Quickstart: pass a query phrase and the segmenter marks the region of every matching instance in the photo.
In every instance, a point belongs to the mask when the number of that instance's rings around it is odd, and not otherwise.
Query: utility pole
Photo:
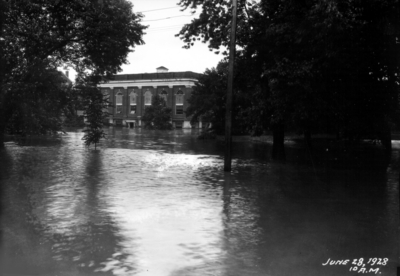
[[[225,150],[224,167],[224,171],[229,172],[231,171],[232,155],[231,157],[232,151],[232,109],[233,87],[233,78],[235,55],[236,38],[236,34],[237,4],[237,0],[232,0],[232,14],[231,37],[230,43],[229,62],[229,66],[228,85],[226,105],[225,133]]]

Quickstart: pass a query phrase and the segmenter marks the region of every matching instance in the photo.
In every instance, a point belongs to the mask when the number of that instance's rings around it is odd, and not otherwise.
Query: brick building
[[[172,108],[172,123],[175,128],[181,128],[202,127],[201,123],[191,127],[190,118],[186,118],[185,111],[188,106],[187,100],[191,97],[192,88],[199,78],[200,74],[189,71],[181,72],[168,72],[168,69],[164,67],[158,67],[156,73],[128,74],[115,75],[112,81],[99,85],[103,94],[108,96],[111,104],[108,111],[110,112],[109,123],[118,126],[124,126],[132,128],[142,126],[141,119],[144,113],[146,106],[150,106],[152,102],[152,97],[159,95],[165,99],[168,107]]]

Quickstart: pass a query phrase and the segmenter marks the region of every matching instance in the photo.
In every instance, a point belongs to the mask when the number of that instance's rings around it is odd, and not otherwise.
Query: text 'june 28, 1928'
[[[322,266],[350,266],[349,269],[350,272],[355,272],[363,274],[369,273],[376,274],[381,274],[381,273],[380,269],[384,266],[386,266],[389,260],[388,258],[372,258],[366,259],[362,258],[352,259],[340,259],[334,260],[329,258],[328,260],[322,263]]]

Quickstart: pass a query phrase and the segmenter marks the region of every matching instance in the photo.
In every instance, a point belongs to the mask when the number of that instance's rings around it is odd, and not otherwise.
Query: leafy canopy
[[[92,85],[121,70],[121,65],[127,62],[126,58],[129,52],[133,51],[134,46],[143,44],[142,36],[145,28],[140,22],[142,16],[133,12],[133,7],[130,1],[124,0],[80,0],[62,1],[30,0],[12,1],[0,0],[0,107],[0,134],[2,138],[5,128],[14,122],[19,121],[18,117],[20,113],[14,113],[13,110],[25,110],[20,101],[21,95],[30,100],[29,106],[41,105],[35,97],[26,97],[31,90],[42,94],[40,75],[61,66],[67,65],[77,71],[79,82],[88,82]],[[41,129],[55,130],[56,128],[43,124]],[[10,103],[14,104],[16,108],[4,110]],[[57,114],[47,113],[48,117],[55,118]],[[45,115],[47,109],[43,109]]]
[[[308,0],[304,1],[290,0],[264,0],[256,1],[238,0],[237,57],[247,64],[246,70],[236,67],[245,76],[243,80],[250,89],[252,104],[242,110],[250,125],[266,128],[280,123],[300,131],[321,130],[342,132],[348,137],[358,137],[371,134],[380,136],[388,131],[391,123],[398,121],[399,64],[400,43],[398,43],[400,31],[398,18],[399,8],[399,0],[346,1],[340,0]],[[230,44],[231,1],[227,0],[216,1],[208,0],[181,0],[180,5],[186,9],[201,9],[200,16],[184,26],[178,35],[189,49],[197,39],[209,43],[211,49],[220,49]],[[267,124],[256,120],[261,114],[269,114]],[[236,87],[242,85],[237,81]]]
[[[7,127],[7,132],[11,134],[20,134],[24,135],[31,134],[46,134],[50,130],[56,130],[61,129],[61,117],[64,113],[64,108],[70,100],[72,93],[72,84],[62,73],[55,70],[38,70],[33,72],[34,76],[33,80],[27,81],[14,88],[13,93],[7,94],[7,104],[4,108],[4,112],[10,115]]]
[[[164,99],[158,95],[155,95],[152,100],[152,106],[145,106],[145,112],[142,118],[144,124],[144,128],[151,129],[165,130],[172,129],[171,120],[172,109],[166,106],[166,103]]]
[[[62,1],[27,0],[23,1],[6,1],[2,36],[4,51],[5,73],[6,77],[10,77],[31,71],[37,63],[46,61],[52,66],[70,65],[79,72],[83,70],[90,70],[99,75],[115,74],[126,61],[127,54],[132,51],[133,45],[143,44],[142,38],[144,26],[140,24],[141,16],[132,12],[132,5],[129,1],[121,0],[113,1],[109,0],[97,1],[82,0]]]
[[[109,114],[106,110],[109,105],[108,98],[102,94],[96,86],[91,86],[87,84],[83,83],[76,86],[77,93],[81,96],[81,102],[85,109],[84,116],[86,119],[86,123],[85,134],[82,139],[85,143],[86,146],[95,145],[95,149],[101,138],[105,138],[105,133],[103,129],[103,123],[107,118]]]
[[[221,61],[216,68],[208,69],[201,75],[198,81],[193,88],[191,96],[188,100],[189,105],[186,111],[186,115],[191,118],[191,123],[193,124],[199,121],[210,122],[213,130],[218,134],[222,134],[224,130],[225,120],[225,112],[226,94],[228,74],[228,63],[225,61]],[[233,105],[233,117],[235,121],[233,128],[233,132],[236,134],[243,134],[246,130],[246,123],[241,114],[241,112],[248,104],[250,97],[240,84],[242,80],[238,72],[236,73],[234,82],[237,84],[234,93],[235,95]]]

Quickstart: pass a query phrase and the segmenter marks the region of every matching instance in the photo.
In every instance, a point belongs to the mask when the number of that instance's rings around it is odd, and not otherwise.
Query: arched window
[[[131,88],[129,96],[130,98],[130,105],[136,105],[137,103],[137,93],[132,89]]]
[[[135,114],[137,109],[136,110],[137,102],[137,94],[133,89],[131,90],[130,91],[130,95],[129,93],[130,101],[130,114]]]
[[[177,115],[182,114],[183,114],[184,95],[184,92],[180,89],[179,89],[176,94],[176,103],[175,101],[176,113]]]
[[[123,94],[122,94],[121,90],[117,90],[116,97],[115,95],[116,99],[116,105],[122,105],[122,98]]]
[[[123,95],[120,89],[118,89],[115,98],[116,96],[115,104],[116,102],[116,108],[115,110],[116,114],[122,114],[122,107]]]
[[[144,99],[145,105],[151,105],[152,95],[152,93],[148,90],[147,90],[144,95]]]
[[[163,89],[160,94],[160,97],[164,99],[165,101],[166,104],[167,102],[167,95],[168,95],[166,90]]]

